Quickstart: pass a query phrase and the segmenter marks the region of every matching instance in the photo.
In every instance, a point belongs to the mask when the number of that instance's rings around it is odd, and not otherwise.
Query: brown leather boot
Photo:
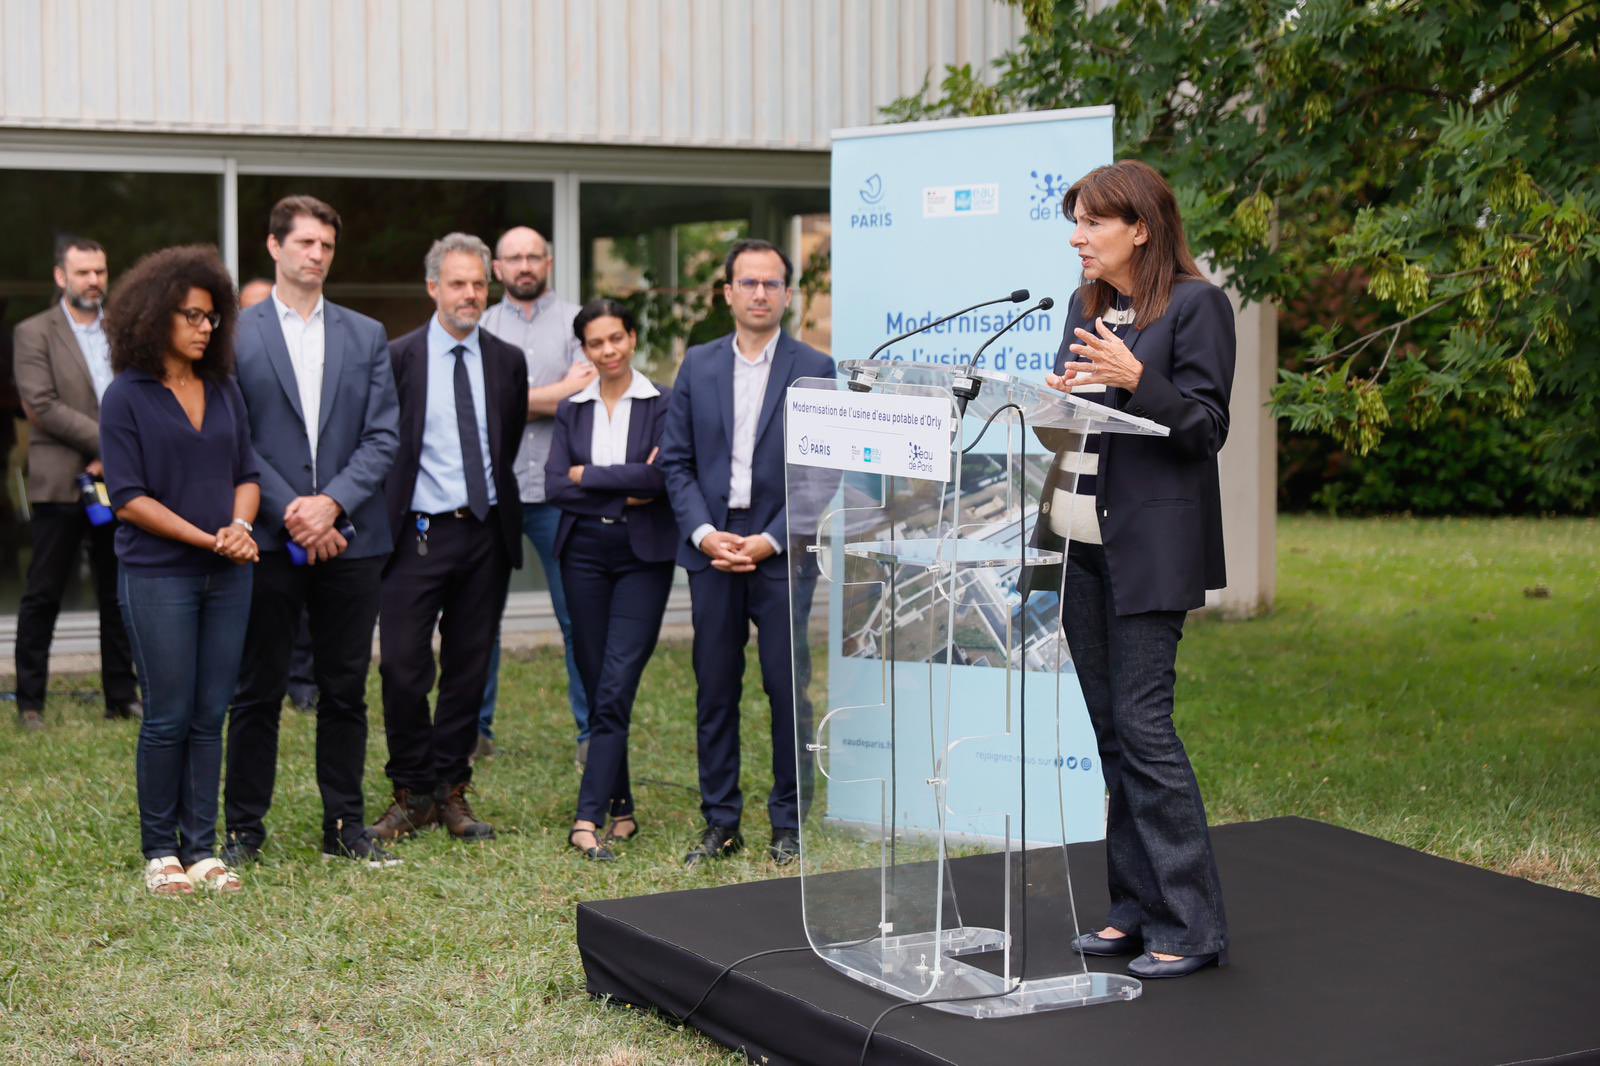
[[[470,784],[463,782],[452,786],[440,786],[435,794],[435,807],[438,812],[438,821],[457,839],[471,841],[495,839],[495,832],[491,825],[478,819],[473,812],[465,795]]]
[[[427,826],[439,824],[439,809],[432,795],[425,793],[414,793],[409,789],[397,787],[394,792],[394,801],[385,813],[369,830],[373,836],[385,841],[394,841],[411,836]]]

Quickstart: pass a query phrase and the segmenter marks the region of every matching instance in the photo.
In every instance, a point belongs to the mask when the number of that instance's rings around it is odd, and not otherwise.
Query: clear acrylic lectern
[[[1136,998],[1142,985],[1126,975],[1091,972],[1069,943],[1077,928],[1065,842],[1100,837],[1104,810],[1097,760],[1059,620],[1061,552],[1030,545],[1043,487],[1054,465],[1096,431],[1165,435],[1166,428],[1088,400],[990,373],[924,364],[858,360],[839,364],[839,378],[798,380],[786,394],[785,439],[801,813],[801,875],[805,927],[813,950],[833,968],[891,994],[973,1017],[994,1017]],[[952,878],[951,857],[984,855]],[[1030,597],[1015,590],[1044,583],[1056,594]],[[1070,494],[1075,476],[1057,472],[1051,480]]]

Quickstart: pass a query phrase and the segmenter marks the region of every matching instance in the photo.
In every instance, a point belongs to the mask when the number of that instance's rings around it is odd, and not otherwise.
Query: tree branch
[[[1314,364],[1324,364],[1333,361],[1353,349],[1355,354],[1381,336],[1392,331],[1397,335],[1399,330],[1469,293],[1483,287],[1488,282],[1482,282],[1438,301],[1426,308],[1404,319],[1373,331],[1327,354],[1311,360]]]
[[[1529,64],[1521,71],[1495,90],[1477,102],[1474,109],[1481,112],[1534,74],[1550,65],[1563,54],[1576,48],[1587,40],[1585,35],[1575,35],[1559,46],[1552,49]],[[1594,33],[1586,36],[1595,37]]]

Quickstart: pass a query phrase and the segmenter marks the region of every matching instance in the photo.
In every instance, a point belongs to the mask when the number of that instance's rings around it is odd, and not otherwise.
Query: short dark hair
[[[213,332],[204,354],[194,368],[197,375],[218,384],[232,374],[234,367],[233,332],[238,310],[233,282],[213,245],[190,245],[168,248],[146,255],[122,276],[106,307],[105,324],[113,370],[118,373],[131,368],[142,370],[161,380],[165,378],[165,357],[170,345],[172,317],[192,288],[207,290],[222,321]]]
[[[56,238],[54,253],[54,266],[64,269],[67,252],[73,250],[88,252],[105,252],[104,247],[98,242],[90,238],[69,234],[61,234]]]
[[[298,217],[307,216],[333,228],[337,237],[342,229],[342,222],[337,211],[325,202],[309,195],[298,194],[284,197],[273,206],[269,215],[268,233],[282,244],[291,232]]]
[[[760,252],[771,252],[779,255],[784,267],[784,284],[786,288],[791,284],[793,269],[790,259],[779,247],[768,241],[755,238],[746,238],[736,242],[730,249],[725,262],[724,275],[724,283],[733,284],[733,274],[737,259],[744,254]]]
[[[588,324],[602,317],[615,317],[621,322],[625,331],[637,333],[637,322],[634,312],[615,299],[602,297],[590,300],[580,309],[573,321],[573,333],[582,344],[585,339],[585,331]]]

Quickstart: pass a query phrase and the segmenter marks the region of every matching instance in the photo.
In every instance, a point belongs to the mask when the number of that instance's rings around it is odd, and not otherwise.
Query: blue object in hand
[[[297,566],[303,566],[307,564],[309,557],[305,549],[291,538],[287,540],[287,549],[292,565]],[[355,526],[346,518],[336,528],[348,543],[353,541],[356,536]]]
[[[109,496],[104,482],[84,471],[76,479],[87,517],[91,525],[97,527],[107,525],[115,520],[115,515],[110,505]]]

